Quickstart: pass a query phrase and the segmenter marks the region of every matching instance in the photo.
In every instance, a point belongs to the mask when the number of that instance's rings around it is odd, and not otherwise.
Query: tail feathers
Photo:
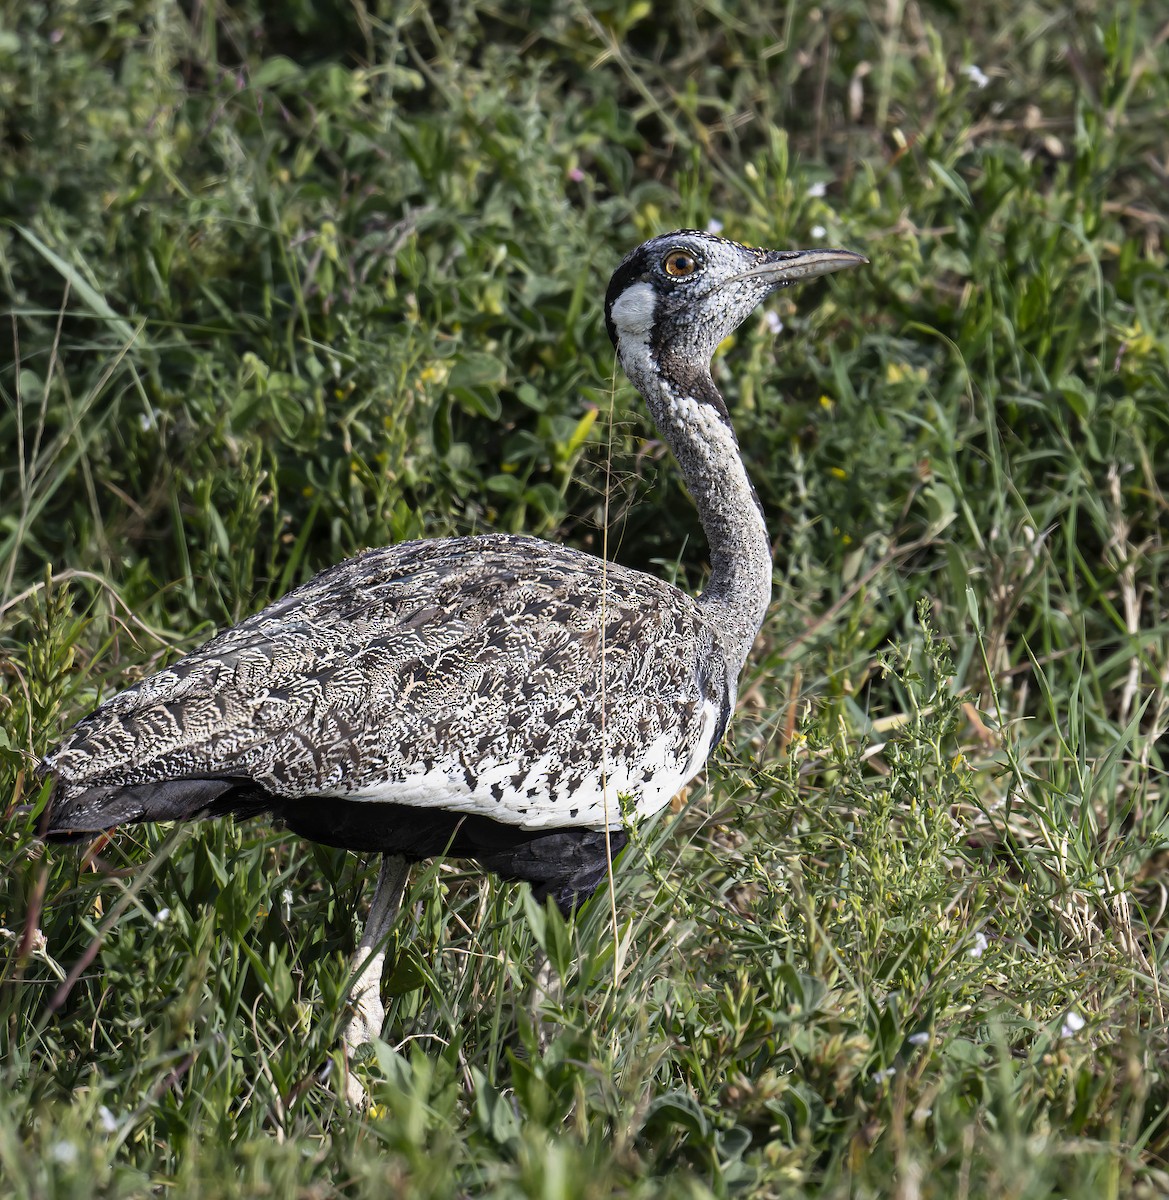
[[[233,813],[242,816],[253,815],[269,807],[271,799],[253,784],[235,779],[196,778],[158,781],[126,785],[106,785],[90,787],[71,785],[58,778],[50,806],[48,825],[44,836],[51,840],[64,840],[81,833],[102,831],[124,823],[184,820]]]

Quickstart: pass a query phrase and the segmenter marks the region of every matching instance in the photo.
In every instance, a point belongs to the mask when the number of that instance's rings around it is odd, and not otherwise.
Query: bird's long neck
[[[637,351],[622,353],[622,366],[644,398],[657,427],[675,455],[707,537],[711,561],[711,578],[700,599],[724,631],[741,667],[760,628],[771,596],[772,568],[770,541],[759,501],[746,470],[725,404],[706,367],[674,370]]]

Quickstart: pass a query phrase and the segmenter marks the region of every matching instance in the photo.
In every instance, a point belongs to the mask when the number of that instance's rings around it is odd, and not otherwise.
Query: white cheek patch
[[[622,346],[635,345],[647,348],[654,321],[656,298],[653,288],[649,283],[641,282],[629,286],[612,305],[610,315]]]

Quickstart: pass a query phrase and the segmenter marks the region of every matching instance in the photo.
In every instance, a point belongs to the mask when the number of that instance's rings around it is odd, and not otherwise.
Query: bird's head
[[[648,368],[680,375],[696,369],[705,370],[717,346],[773,291],[791,284],[868,262],[862,255],[838,249],[772,250],[752,248],[706,232],[683,230],[650,239],[625,257],[611,279],[605,301],[606,326],[627,372],[634,378]]]

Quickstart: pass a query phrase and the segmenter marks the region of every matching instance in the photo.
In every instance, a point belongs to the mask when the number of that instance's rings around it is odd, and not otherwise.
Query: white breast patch
[[[437,764],[428,771],[419,770],[402,778],[324,793],[369,803],[386,802],[422,808],[439,807],[451,812],[479,815],[526,829],[580,827],[585,828],[622,827],[621,795],[631,798],[636,816],[641,819],[660,810],[701,770],[711,750],[719,709],[709,702],[704,705],[698,739],[683,760],[672,751],[668,733],[654,740],[631,762],[618,760],[554,791],[547,776],[554,761],[550,754],[527,764],[512,762],[481,762],[474,765],[477,776],[474,788],[467,785],[462,763]]]

